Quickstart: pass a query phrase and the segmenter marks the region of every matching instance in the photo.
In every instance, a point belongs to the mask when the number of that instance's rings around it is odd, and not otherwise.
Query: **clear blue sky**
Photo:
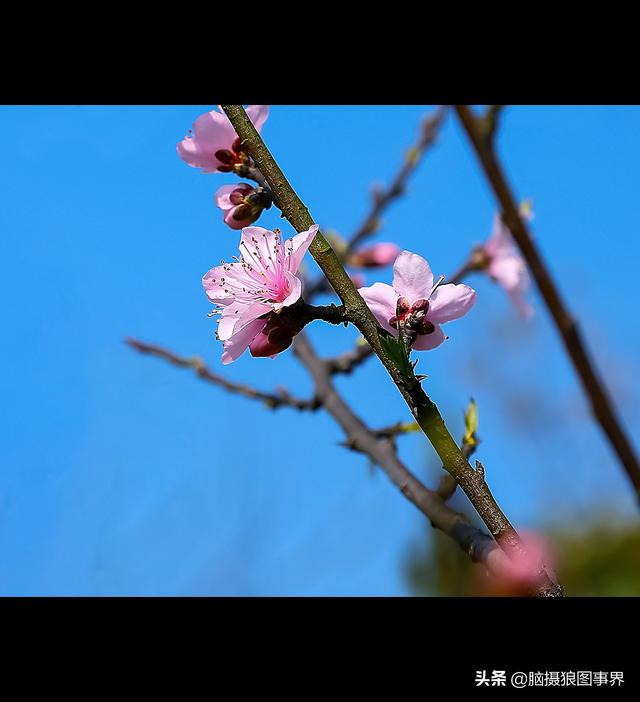
[[[310,383],[289,352],[274,360],[245,358],[223,369],[200,279],[208,268],[236,253],[237,235],[224,226],[211,197],[231,176],[202,174],[179,161],[174,146],[208,105],[144,107],[1,107],[0,121],[5,154],[0,164],[1,287],[4,304],[0,381],[4,407],[0,446],[0,594],[392,594],[408,594],[402,566],[425,532],[423,517],[366,460],[337,446],[342,434],[326,415],[275,411],[203,384],[187,373],[133,352],[121,342],[127,334],[205,358],[214,370],[268,390],[283,382],[296,394],[309,394]],[[469,394],[479,401],[482,443],[479,454],[496,497],[516,526],[533,527],[556,521],[574,522],[599,507],[633,515],[631,491],[587,410],[572,370],[536,293],[534,320],[521,323],[500,290],[484,279],[473,279],[479,302],[467,318],[449,325],[450,342],[421,358],[427,388],[457,434]],[[640,373],[637,272],[640,249],[640,109],[630,107],[514,107],[505,112],[499,144],[520,197],[534,198],[534,233],[608,381],[637,445],[640,427],[637,379]],[[388,182],[429,107],[274,106],[262,134],[319,224],[349,234],[365,213],[372,181]],[[436,273],[451,273],[474,243],[488,236],[495,204],[452,116],[411,183],[408,196],[392,206],[377,239],[393,241],[428,258]],[[403,403],[374,361],[340,384],[358,411],[377,427],[408,417]],[[432,451],[418,435],[401,439],[402,456],[423,479],[436,483]],[[311,333],[328,352],[349,348],[354,332],[316,324]],[[259,224],[289,228],[272,210]],[[390,270],[367,279],[390,281]]]

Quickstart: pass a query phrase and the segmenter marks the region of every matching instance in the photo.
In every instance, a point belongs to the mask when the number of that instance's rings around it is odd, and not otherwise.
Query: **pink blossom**
[[[485,585],[490,594],[505,595],[524,595],[536,583],[543,568],[553,577],[554,560],[551,548],[544,538],[532,531],[520,531],[520,537],[524,550],[510,553],[506,558],[496,559],[493,565],[493,578]]]
[[[441,324],[461,317],[469,311],[475,302],[476,296],[475,290],[463,284],[451,284],[441,285],[442,276],[434,286],[434,278],[428,262],[419,255],[403,250],[394,263],[394,273],[393,286],[381,283],[359,289],[360,293],[365,300],[382,327],[395,336],[398,336],[398,313],[402,322],[407,318],[412,318],[417,334],[412,347],[417,350],[430,350],[440,345],[446,338],[440,326]]]
[[[317,224],[283,242],[278,230],[272,231],[259,227],[245,227],[242,231],[240,245],[240,258],[231,263],[223,263],[207,272],[202,281],[208,298],[217,305],[216,312],[222,314],[218,320],[217,337],[223,341],[224,351],[222,357],[223,364],[228,364],[237,359],[265,328],[270,313],[277,313],[285,307],[291,306],[300,299],[302,291],[302,280],[296,275],[302,259],[318,230]]]
[[[215,201],[218,207],[223,210],[223,221],[234,230],[238,230],[255,222],[259,217],[264,207],[259,203],[253,204],[246,198],[257,193],[257,189],[249,184],[245,183],[241,183],[237,185],[225,185],[218,189],[215,196]]]
[[[363,287],[366,281],[365,276],[359,273],[355,272],[348,272],[349,277],[355,287],[358,288]]]
[[[523,319],[532,316],[533,309],[523,296],[530,285],[530,276],[525,262],[520,254],[509,230],[503,221],[499,213],[495,214],[491,237],[484,245],[483,250],[488,260],[486,269],[489,276],[501,286],[507,293]],[[531,220],[532,216],[529,208],[521,207],[521,216]]]
[[[224,112],[213,110],[198,117],[189,133],[177,146],[177,151],[179,155],[188,165],[202,169],[203,173],[228,172],[232,171],[235,164],[248,162],[248,157],[241,149],[240,142],[234,129]],[[259,133],[269,114],[269,105],[249,105],[246,112]]]
[[[382,242],[369,247],[361,249],[356,252],[349,257],[348,264],[353,267],[373,268],[390,265],[397,257],[400,253],[400,248],[395,244],[387,242]]]

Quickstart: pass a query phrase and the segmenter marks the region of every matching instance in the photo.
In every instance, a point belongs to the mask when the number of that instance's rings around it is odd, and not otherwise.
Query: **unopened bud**
[[[271,357],[285,350],[291,345],[294,336],[298,334],[301,330],[303,325],[297,320],[287,315],[283,315],[271,313],[269,319],[262,332],[255,337],[249,347],[251,355],[255,357]]]
[[[219,160],[222,164],[229,165],[231,164],[236,160],[232,152],[226,149],[222,149],[215,152],[215,158]]]
[[[478,422],[478,416],[477,405],[474,399],[471,399],[464,416],[465,424],[465,434],[463,438],[463,444],[465,444],[472,448],[476,446],[478,442],[477,436]]]
[[[348,264],[353,267],[372,268],[386,266],[394,262],[400,253],[399,247],[392,243],[386,242],[382,242],[369,247],[360,249],[349,257]]]

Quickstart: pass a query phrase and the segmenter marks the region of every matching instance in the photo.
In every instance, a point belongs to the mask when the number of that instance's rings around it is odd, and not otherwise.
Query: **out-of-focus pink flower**
[[[216,205],[223,210],[223,221],[234,230],[238,230],[255,222],[259,217],[265,206],[259,201],[251,202],[251,196],[256,196],[258,192],[256,188],[246,183],[241,183],[237,185],[225,185],[218,189],[215,196]]]
[[[387,242],[381,242],[369,247],[361,249],[350,256],[348,260],[348,265],[353,267],[364,268],[371,268],[387,266],[394,262],[400,253],[400,248],[395,244]]]
[[[356,288],[360,288],[364,285],[366,281],[365,276],[359,273],[355,272],[349,272],[348,274],[350,279]]]
[[[484,245],[483,249],[488,261],[486,268],[488,275],[506,291],[522,318],[529,318],[533,312],[533,308],[524,296],[530,285],[530,276],[525,262],[520,254],[509,230],[503,221],[499,213],[495,214],[491,237]],[[521,215],[529,220],[533,217],[529,206],[520,208]]]
[[[404,250],[395,261],[393,286],[382,283],[377,283],[359,290],[381,326],[393,335],[398,336],[398,322],[408,323],[416,333],[412,347],[417,350],[430,350],[440,345],[446,338],[439,325],[461,317],[469,311],[475,302],[477,292],[468,286],[461,284],[451,284],[441,285],[442,277],[435,285],[431,269],[427,261],[419,255]]]
[[[189,166],[201,168],[204,173],[227,172],[232,171],[235,164],[247,162],[248,158],[240,146],[240,142],[234,129],[224,112],[213,110],[198,117],[189,133],[177,146],[177,153]],[[269,114],[269,105],[249,105],[246,112],[259,133]]]
[[[511,552],[507,558],[501,558],[494,563],[494,571],[491,577],[484,587],[488,594],[517,596],[527,594],[536,583],[543,568],[553,577],[554,560],[550,546],[539,534],[531,531],[521,531],[520,538],[525,551]]]
[[[223,364],[228,364],[237,359],[267,325],[269,314],[292,305],[300,299],[302,291],[302,281],[296,275],[302,259],[318,230],[317,224],[283,242],[279,231],[272,231],[259,227],[243,227],[239,249],[242,256],[233,263],[224,263],[208,271],[202,281],[207,297],[217,305],[216,312],[221,313],[218,323],[217,336],[223,343],[224,351],[222,357]]]

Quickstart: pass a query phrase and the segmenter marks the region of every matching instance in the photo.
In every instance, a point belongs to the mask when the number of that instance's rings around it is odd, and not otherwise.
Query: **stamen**
[[[445,276],[441,274],[431,291],[430,296],[434,295],[433,294],[436,290],[443,282],[445,280]]]

